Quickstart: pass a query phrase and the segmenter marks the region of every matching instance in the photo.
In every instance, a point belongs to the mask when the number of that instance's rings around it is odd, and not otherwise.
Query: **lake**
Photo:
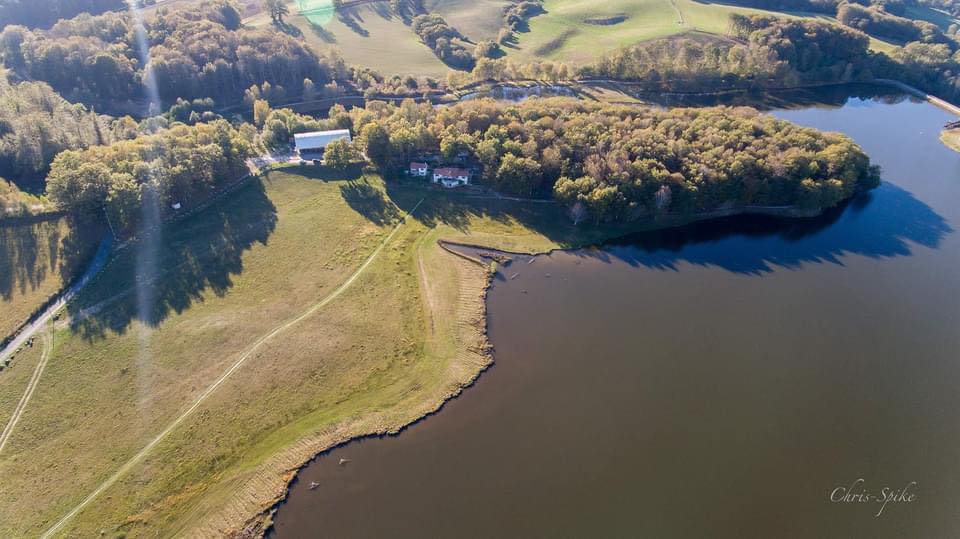
[[[392,437],[362,439],[325,453],[304,469],[276,516],[272,537],[586,537],[950,537],[960,529],[960,244],[960,157],[938,142],[939,130],[952,116],[928,104],[890,96],[872,97],[861,88],[855,97],[828,95],[824,105],[808,97],[801,108],[774,110],[775,115],[804,125],[847,133],[883,168],[883,185],[816,220],[733,218],[625,238],[602,247],[517,260],[494,284],[488,298],[490,335],[497,364],[441,411]],[[875,501],[883,493],[900,494],[885,505]]]

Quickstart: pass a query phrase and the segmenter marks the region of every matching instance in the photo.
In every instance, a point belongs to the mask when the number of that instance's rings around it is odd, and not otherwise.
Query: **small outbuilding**
[[[409,168],[409,172],[410,176],[426,177],[428,174],[428,166],[426,163],[418,162],[411,162]]]
[[[351,142],[350,130],[344,129],[340,130],[320,131],[295,134],[294,139],[295,149],[302,158],[307,159],[314,159],[322,156],[326,146],[332,142],[338,140],[344,140]]]
[[[446,187],[455,187],[469,184],[469,171],[462,168],[444,167],[435,169],[433,175],[433,182],[441,184]]]

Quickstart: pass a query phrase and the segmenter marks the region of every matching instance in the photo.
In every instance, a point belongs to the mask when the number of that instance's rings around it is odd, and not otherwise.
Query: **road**
[[[108,236],[102,240],[93,259],[80,279],[72,285],[52,304],[32,322],[28,323],[0,352],[0,362],[19,348],[56,315],[58,311],[79,293],[82,289],[106,264],[112,243],[112,238]]]
[[[117,471],[96,488],[74,508],[58,521],[42,535],[43,539],[51,537],[55,534],[70,520],[92,501],[111,486],[138,463],[157,445],[188,417],[220,386],[250,358],[262,346],[277,335],[298,324],[337,298],[353,284],[371,264],[391,241],[412,214],[418,209],[424,199],[421,199],[403,218],[359,267],[338,288],[294,318],[278,326],[258,339],[239,355],[236,361],[215,381],[202,392],[189,406],[142,449],[121,466]]]

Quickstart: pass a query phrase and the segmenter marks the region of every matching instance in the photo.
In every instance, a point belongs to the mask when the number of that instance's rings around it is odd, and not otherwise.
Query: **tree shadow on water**
[[[760,275],[772,272],[775,267],[798,268],[805,263],[828,263],[843,265],[842,255],[850,254],[879,259],[913,255],[911,243],[932,249],[938,248],[945,236],[953,231],[948,222],[927,205],[896,185],[885,183],[872,192],[861,194],[853,200],[829,210],[819,217],[808,219],[777,218],[764,216],[742,216],[698,222],[684,227],[635,234],[609,243],[604,250],[584,250],[582,256],[607,260],[619,259],[635,266],[677,271],[680,262],[701,266],[718,267],[737,274]]]
[[[88,340],[104,337],[107,331],[124,333],[134,320],[155,327],[173,313],[181,313],[197,302],[202,302],[208,292],[222,297],[233,285],[233,276],[243,273],[243,254],[257,243],[266,245],[277,224],[276,208],[268,198],[261,181],[254,181],[195,215],[163,226],[156,268],[145,268],[137,264],[138,249],[144,249],[149,242],[143,239],[120,253],[68,308],[73,330]],[[137,297],[153,299],[146,306]]]
[[[900,90],[888,86],[863,83],[851,83],[829,86],[783,90],[753,90],[705,95],[640,91],[637,95],[650,102],[665,107],[748,106],[763,111],[815,108],[840,108],[855,100],[873,100],[885,104],[894,104],[906,101],[919,101],[916,97],[903,94]]]
[[[630,232],[630,225],[596,227],[587,222],[574,227],[562,207],[550,204],[473,198],[423,190],[415,191],[387,184],[389,195],[401,208],[410,209],[421,196],[426,200],[414,217],[428,226],[447,225],[466,235],[471,231],[470,223],[478,218],[504,223],[514,222],[541,234],[561,246],[603,244],[603,249],[583,249],[576,251],[577,255],[610,262],[620,260],[635,266],[676,271],[681,263],[716,267],[743,275],[762,275],[773,271],[775,267],[797,268],[806,263],[828,263],[843,265],[843,256],[849,254],[879,259],[912,255],[916,246],[937,249],[947,235],[954,232],[949,223],[926,204],[896,185],[886,183],[814,218],[779,218],[755,215],[745,215],[701,221],[685,226],[642,232]],[[633,230],[645,225],[636,223]]]

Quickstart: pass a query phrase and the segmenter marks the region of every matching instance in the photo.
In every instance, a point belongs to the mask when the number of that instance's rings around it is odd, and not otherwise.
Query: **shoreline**
[[[761,215],[786,219],[805,219],[817,217],[829,209],[803,210],[793,207],[781,207],[746,206],[738,208],[727,208],[685,217],[679,216],[666,222],[660,221],[646,221],[634,231],[626,234],[612,235],[600,241],[526,252],[512,251],[450,239],[436,238],[435,246],[483,272],[482,284],[479,288],[479,300],[482,324],[476,328],[482,339],[487,359],[472,375],[463,380],[430,408],[396,429],[351,436],[341,432],[322,448],[297,465],[285,469],[282,474],[284,485],[281,493],[277,496],[259,512],[246,520],[240,528],[228,532],[229,537],[246,539],[265,538],[273,530],[273,517],[285,502],[291,490],[299,481],[300,472],[318,459],[354,442],[367,439],[399,436],[406,430],[442,411],[448,402],[456,398],[476,383],[482,375],[497,363],[488,336],[487,298],[496,270],[480,259],[451,247],[459,247],[509,256],[545,256],[555,252],[573,251],[593,247],[599,247],[611,241],[636,233],[682,227],[701,221],[746,215]],[[471,324],[470,320],[459,319],[458,324]],[[349,425],[343,425],[334,430],[349,430]]]
[[[249,538],[265,537],[272,528],[272,517],[286,499],[301,470],[316,459],[353,441],[377,437],[394,436],[437,413],[451,400],[473,385],[494,362],[487,334],[486,311],[486,297],[493,275],[488,265],[468,257],[459,256],[445,266],[457,273],[458,298],[454,305],[440,306],[454,309],[456,315],[447,326],[433,331],[431,321],[436,313],[425,311],[428,328],[428,341],[439,332],[454,330],[458,344],[457,353],[447,357],[446,379],[434,395],[429,395],[414,407],[398,421],[389,422],[390,409],[362,416],[304,437],[268,459],[252,476],[246,477],[231,500],[189,532],[194,536]],[[445,257],[452,253],[426,232],[418,249],[417,257],[439,253]]]
[[[951,150],[960,153],[960,129],[946,129],[940,132],[940,141]]]

